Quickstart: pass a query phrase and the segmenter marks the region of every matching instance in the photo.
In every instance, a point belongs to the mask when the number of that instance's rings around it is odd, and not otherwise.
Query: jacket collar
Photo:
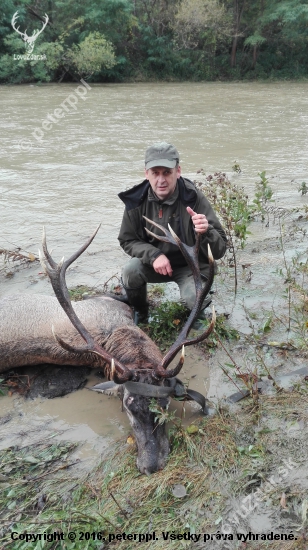
[[[148,194],[148,190],[150,186],[149,180],[144,180],[143,182],[126,191],[122,192],[118,194],[119,198],[123,201],[128,211],[138,207],[144,201]],[[195,205],[197,197],[197,193],[194,184],[190,180],[186,178],[180,177],[177,181],[178,185],[180,201],[186,206],[190,206],[191,208]]]

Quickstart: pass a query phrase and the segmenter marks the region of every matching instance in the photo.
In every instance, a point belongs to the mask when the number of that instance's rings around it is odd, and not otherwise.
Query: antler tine
[[[91,352],[103,358],[107,363],[111,364],[112,360],[111,356],[95,342],[93,338],[76,314],[71,302],[65,279],[65,272],[69,265],[82,254],[90,244],[94,238],[100,226],[99,224],[94,233],[80,249],[64,262],[64,257],[57,265],[48,253],[45,230],[43,234],[43,244],[44,258],[40,253],[40,260],[44,269],[49,277],[54,291],[59,303],[67,315],[72,324],[76,329],[86,343],[83,347],[72,346],[64,341],[60,336],[56,334],[53,326],[52,330],[55,338],[60,345],[69,352],[80,353]],[[124,382],[131,378],[133,374],[126,366],[116,360],[114,363],[117,371],[120,375],[119,382]]]
[[[16,11],[12,18],[11,23],[12,26],[15,31],[23,37],[27,36],[26,34],[26,30],[24,33],[19,30],[20,26],[19,25],[16,29],[15,23],[16,25],[16,21],[18,18],[18,11]]]
[[[176,368],[169,371],[165,370],[182,346],[189,345],[199,342],[207,338],[214,328],[216,318],[214,308],[213,311],[212,320],[210,325],[206,331],[198,337],[191,339],[187,339],[188,333],[202,306],[203,300],[211,288],[214,277],[214,261],[209,244],[208,246],[208,257],[210,266],[209,277],[203,287],[200,271],[198,264],[198,255],[200,244],[200,236],[197,232],[195,245],[191,247],[182,242],[170,226],[168,224],[169,230],[145,217],[144,218],[150,223],[162,230],[166,237],[159,236],[146,229],[149,234],[153,235],[156,239],[174,244],[178,246],[191,269],[195,284],[196,292],[196,297],[195,302],[187,321],[181,331],[177,339],[163,359],[161,365],[155,369],[155,374],[161,377],[171,377],[176,376],[181,369],[184,362],[183,351],[179,362]]]
[[[56,262],[54,262],[54,261],[49,253],[47,248],[46,235],[45,226],[43,226],[42,243],[43,252],[44,254],[45,260],[47,260],[51,267],[55,269],[57,266]],[[39,258],[41,263],[43,267],[46,271],[47,273],[47,266],[42,257],[39,250]]]
[[[198,343],[204,340],[210,335],[214,328],[216,321],[216,315],[214,307],[212,309],[212,317],[211,322],[207,329],[200,335],[194,338],[190,339],[180,338],[183,331],[183,328],[178,338],[169,351],[163,359],[162,363],[155,370],[155,375],[161,378],[172,378],[176,376],[180,371],[184,363],[184,346],[194,345],[192,344]],[[182,353],[179,361],[176,367],[173,369],[166,370],[166,368],[179,351],[182,345]]]
[[[145,231],[150,235],[157,239],[158,240],[171,243],[172,244],[177,245],[177,243],[174,239],[170,232],[166,228],[159,224],[149,219],[145,216],[142,217],[148,222],[155,226],[165,233],[166,237],[165,237],[155,234],[149,230],[145,227]],[[170,230],[170,225],[169,228]]]
[[[49,21],[49,18],[47,14],[45,12],[45,16],[43,16],[43,20],[44,18],[42,29],[33,31],[32,36],[35,37],[33,36],[37,37],[40,34],[42,33],[46,26]]]

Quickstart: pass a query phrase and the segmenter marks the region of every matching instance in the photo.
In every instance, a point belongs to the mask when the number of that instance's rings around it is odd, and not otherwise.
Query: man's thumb
[[[196,215],[196,211],[195,213],[192,209],[193,208],[187,207],[187,211],[190,216],[192,216]]]

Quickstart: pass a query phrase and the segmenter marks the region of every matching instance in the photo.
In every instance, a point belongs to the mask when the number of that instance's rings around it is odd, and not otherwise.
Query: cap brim
[[[156,160],[150,161],[145,164],[145,169],[147,170],[154,167],[160,167],[175,168],[176,164],[177,164],[177,160],[162,159],[158,159]]]

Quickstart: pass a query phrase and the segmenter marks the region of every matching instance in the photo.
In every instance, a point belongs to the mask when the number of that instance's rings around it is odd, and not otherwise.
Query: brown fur
[[[106,351],[113,357],[131,369],[151,369],[158,365],[162,359],[162,355],[155,343],[139,328],[136,326],[122,326],[113,331],[102,344]]]

